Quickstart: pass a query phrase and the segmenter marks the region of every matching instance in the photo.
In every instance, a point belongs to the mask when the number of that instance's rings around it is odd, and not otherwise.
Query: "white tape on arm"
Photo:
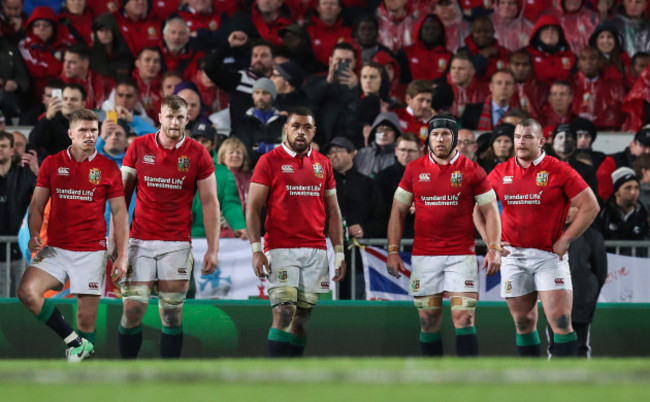
[[[413,195],[412,193],[405,190],[398,186],[394,194],[394,198],[405,205],[410,206],[412,203],[413,199]]]
[[[128,167],[126,166],[122,166],[120,170],[121,170],[122,175],[122,179],[125,180],[129,178],[131,176],[136,176],[137,172],[135,168]]]
[[[332,188],[334,189],[325,190],[324,194],[326,195],[324,196],[329,196],[336,195],[336,188]]]
[[[477,204],[480,206],[487,204],[495,200],[496,200],[496,195],[493,189],[492,189],[487,192],[479,195],[477,195],[474,197]]]

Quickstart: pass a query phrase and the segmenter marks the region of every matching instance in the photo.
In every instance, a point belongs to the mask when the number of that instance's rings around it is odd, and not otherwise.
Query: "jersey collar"
[[[182,146],[186,139],[187,138],[185,134],[183,132],[183,136],[181,139],[174,147],[176,149],[180,148]],[[158,148],[161,148],[159,144],[159,137],[160,131],[157,131],[155,135],[155,143]]]
[[[285,151],[288,154],[293,158],[295,158],[297,154],[297,153],[287,146],[283,141],[282,146],[282,147]],[[310,147],[306,155],[310,157],[313,149],[310,144]]]
[[[456,151],[456,153],[454,156],[449,162],[448,164],[450,165],[457,161],[459,159],[460,153],[457,149]],[[428,152],[428,157],[430,161],[434,164],[436,164],[435,160],[432,158],[431,153],[432,152]]]
[[[91,161],[96,157],[98,153],[96,149],[95,150],[87,159],[89,162]],[[74,160],[72,156],[71,155],[70,150],[71,146],[69,146],[66,151],[68,156],[70,160]]]
[[[544,150],[539,157],[537,159],[533,160],[532,164],[535,166],[537,166],[542,162],[545,157],[546,156]],[[521,167],[516,156],[515,157],[515,161],[517,165]]]

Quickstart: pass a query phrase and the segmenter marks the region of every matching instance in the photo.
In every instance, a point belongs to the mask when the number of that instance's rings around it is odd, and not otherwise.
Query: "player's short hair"
[[[543,129],[539,122],[536,120],[532,118],[526,118],[519,123],[518,126],[521,126],[525,128],[532,128],[534,133],[536,131],[538,132],[540,136],[544,136]]]
[[[414,133],[410,132],[406,132],[399,136],[395,141],[396,147],[400,145],[398,144],[403,141],[416,143],[419,149],[421,143],[419,138]]]
[[[87,94],[86,90],[82,85],[75,83],[67,83],[63,88],[64,91],[67,88],[78,90],[81,94],[82,98],[82,102],[86,100]]]
[[[507,69],[498,69],[497,71],[492,74],[490,78],[490,83],[494,77],[498,74],[506,74],[512,77],[513,81],[517,82],[516,81],[514,74],[511,70]]]
[[[287,117],[287,123],[291,118],[291,117],[295,115],[302,116],[311,116],[314,121],[316,120],[314,113],[308,108],[303,106],[299,106],[294,108],[289,112],[289,113]]]
[[[71,113],[68,118],[69,122],[69,126],[72,127],[75,122],[82,121],[99,121],[98,117],[93,111],[83,108]]]
[[[164,97],[161,102],[161,109],[165,106],[169,108],[170,110],[175,111],[179,110],[182,108],[188,109],[188,104],[184,99],[177,95],[170,95]]]
[[[247,149],[244,143],[239,139],[235,137],[228,137],[220,146],[217,155],[217,163],[221,164],[225,164],[225,156],[226,152],[230,149],[237,149],[241,150],[243,154],[243,158],[242,165],[240,170],[244,172],[250,172],[250,160]]]
[[[91,54],[91,50],[90,49],[87,45],[78,43],[74,44],[67,48],[66,52],[78,55],[81,59],[88,60],[89,60]]]
[[[136,80],[130,77],[121,77],[123,78],[118,79],[116,83],[115,88],[116,88],[121,85],[125,85],[134,88],[138,93],[139,89],[138,84]]]
[[[14,139],[13,135],[5,131],[0,131],[0,141],[3,140],[8,140],[10,143],[10,148],[13,148],[14,146]]]
[[[427,93],[433,96],[434,92],[434,89],[431,81],[425,80],[415,80],[408,84],[406,91],[406,95],[412,98],[416,97],[420,93]]]

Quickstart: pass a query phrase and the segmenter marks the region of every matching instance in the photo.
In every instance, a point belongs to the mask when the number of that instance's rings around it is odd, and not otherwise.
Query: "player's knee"
[[[318,300],[318,293],[299,291],[297,293],[297,307],[303,309],[311,309],[317,304]]]
[[[571,320],[570,315],[566,314],[563,314],[558,317],[555,320],[556,329],[562,331],[569,331],[571,328]]]
[[[286,304],[284,305],[278,305],[273,308],[273,316],[274,326],[282,329],[288,332],[296,313],[296,305],[291,305]]]
[[[526,317],[519,317],[514,320],[514,321],[516,328],[519,333],[528,333],[532,331],[535,325],[535,321]]]
[[[159,292],[159,308],[166,311],[169,310],[181,310],[183,306],[186,299],[186,293],[182,292]]]
[[[281,306],[293,306],[294,310],[298,300],[298,293],[297,289],[293,287],[286,287],[278,287],[269,289],[269,298],[272,308],[276,309],[274,308]]]
[[[144,304],[148,304],[151,291],[148,285],[142,284],[123,283],[121,286],[121,293],[123,299],[132,301]]]
[[[19,287],[17,291],[17,296],[21,302],[25,305],[31,305],[35,303],[41,295],[37,295],[39,294],[33,286],[26,282],[22,282]]]
[[[418,297],[414,298],[414,304],[420,313],[424,312],[430,312],[432,315],[436,312],[440,312],[442,308],[442,296],[436,295],[434,296]]]
[[[77,311],[77,327],[80,329],[93,329],[96,324],[96,320],[97,316],[95,312],[85,312]],[[88,330],[83,332],[89,332]]]

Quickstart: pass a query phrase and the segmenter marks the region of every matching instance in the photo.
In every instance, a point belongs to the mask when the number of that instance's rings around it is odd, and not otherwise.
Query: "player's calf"
[[[160,344],[160,354],[162,358],[179,358],[181,354],[183,341],[182,316],[182,308],[187,295],[183,292],[171,292],[159,291],[159,310],[161,315],[162,329]]]
[[[269,332],[267,340],[267,350],[268,356],[272,358],[279,357],[291,357],[294,353],[291,342],[295,339],[291,332],[291,324],[295,314],[298,297],[298,292],[296,288],[286,286],[269,289],[269,298],[272,306],[273,322],[272,327]]]
[[[122,284],[121,289],[123,301],[123,312],[118,333],[118,344],[121,358],[126,359],[135,359],[137,356],[142,343],[142,331],[141,322],[147,309],[151,290],[147,284],[136,284],[127,282]]]
[[[420,322],[421,330],[419,339],[421,351],[423,356],[442,356],[442,342],[440,332],[442,309],[442,295],[432,295],[434,296],[414,297],[414,304],[418,311]]]
[[[452,313],[452,317],[456,330],[456,345],[457,355],[463,357],[478,356],[478,340],[476,334],[476,329],[474,325],[474,319],[477,302],[475,298],[463,296],[451,296],[450,301]]]

